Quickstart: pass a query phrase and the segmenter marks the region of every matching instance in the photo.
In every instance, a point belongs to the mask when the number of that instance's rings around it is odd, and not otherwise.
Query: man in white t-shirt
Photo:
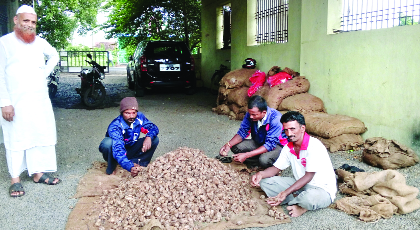
[[[306,126],[304,116],[298,112],[294,111],[289,111],[280,118],[285,132],[288,137],[289,143],[283,149],[279,157],[273,165],[265,170],[259,172],[252,176],[251,183],[252,186],[260,186],[269,198],[267,200],[268,204],[272,206],[276,206],[280,204],[288,204],[287,208],[291,217],[298,217],[309,210],[314,210],[327,207],[334,201],[337,190],[337,183],[333,167],[325,146],[317,139],[308,135],[305,131]],[[294,177],[295,178],[276,176],[280,171],[285,169],[291,165]]]

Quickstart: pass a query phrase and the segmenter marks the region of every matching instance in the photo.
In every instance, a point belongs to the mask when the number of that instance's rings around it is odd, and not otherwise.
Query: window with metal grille
[[[408,25],[416,25],[420,23],[420,0],[343,0],[341,23],[341,30],[334,30],[335,33],[340,32],[377,29]]]
[[[231,5],[232,4],[228,3],[217,8],[216,9],[217,16],[216,17],[217,26],[216,37],[216,45],[217,49],[230,49],[231,47]]]
[[[223,27],[222,25],[223,33],[223,48],[221,49],[229,49],[231,46],[231,9],[229,5],[225,5],[222,9],[223,21]]]
[[[19,0],[19,6],[24,5],[32,6],[32,8],[34,4],[34,0]]]
[[[288,4],[289,0],[257,0],[256,13],[255,15],[257,32],[256,33],[256,41],[258,44],[273,43],[284,43],[288,41]]]

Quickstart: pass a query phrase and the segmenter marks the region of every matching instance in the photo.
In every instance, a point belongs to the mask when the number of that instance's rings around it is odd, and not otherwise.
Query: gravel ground
[[[18,198],[11,198],[8,193],[10,178],[7,168],[4,145],[0,146],[0,230],[61,230],[65,228],[67,218],[78,199],[71,198],[75,193],[79,181],[91,166],[93,161],[104,161],[98,150],[99,145],[111,120],[118,116],[118,104],[123,97],[134,96],[134,92],[126,88],[125,68],[112,68],[111,73],[106,75],[104,82],[108,94],[103,107],[89,110],[80,103],[80,97],[74,90],[81,83],[76,73],[62,73],[57,95],[52,101],[54,108],[58,136],[57,151],[58,171],[54,174],[63,180],[61,184],[54,186],[33,183],[26,172],[22,173],[21,180],[26,192],[25,196]],[[189,96],[184,94],[182,90],[169,90],[149,93],[144,97],[138,98],[140,109],[147,117],[160,128],[160,143],[155,153],[154,158],[182,146],[201,149],[210,157],[216,156],[221,146],[235,134],[241,122],[229,120],[227,116],[221,116],[212,112],[211,108],[215,106],[216,97],[203,89],[199,89],[196,94]],[[277,225],[265,228],[252,228],[252,230],[262,229],[275,230],[415,230],[420,229],[420,214],[419,210],[406,215],[396,215],[390,219],[369,223],[362,222],[356,218],[348,215],[341,211],[327,208],[306,213],[300,217],[292,219],[292,223]],[[369,166],[361,161],[361,151],[351,152],[343,152],[330,153],[334,169],[345,163],[356,166],[367,171],[379,171],[380,169]],[[408,185],[420,187],[420,164],[411,167],[398,170],[406,176]],[[285,171],[285,175],[292,176],[290,169]],[[342,198],[342,194],[338,193],[337,199]]]

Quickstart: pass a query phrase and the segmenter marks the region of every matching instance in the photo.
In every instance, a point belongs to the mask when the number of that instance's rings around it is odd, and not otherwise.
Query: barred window
[[[217,49],[230,49],[231,47],[231,5],[232,4],[228,3],[216,9],[217,15],[217,32],[216,43]]]
[[[225,5],[222,9],[223,21],[223,27],[222,25],[223,33],[223,48],[221,49],[229,49],[231,46],[231,9],[229,5]]]
[[[255,16],[256,22],[256,41],[258,44],[273,43],[284,43],[288,41],[288,4],[289,0],[257,0],[256,5],[257,3]]]
[[[19,0],[19,6],[24,5],[32,6],[33,8],[34,1],[32,0]]]
[[[381,0],[343,0],[341,23],[341,30],[334,30],[335,33],[340,32],[377,29],[408,25],[416,25],[420,23],[420,0],[389,0],[385,1]]]

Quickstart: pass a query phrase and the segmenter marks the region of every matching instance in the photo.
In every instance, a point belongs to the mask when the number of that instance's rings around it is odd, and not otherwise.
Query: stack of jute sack
[[[268,71],[266,80],[263,84],[256,88],[251,81],[260,71],[255,69],[238,69],[230,72],[225,75],[220,82],[220,86],[217,101],[217,107],[213,108],[213,111],[219,114],[228,115],[231,119],[242,120],[248,110],[247,105],[250,96],[255,95],[260,95],[266,100],[269,107],[277,109],[283,114],[288,111],[299,111],[305,116],[306,124],[306,129],[308,133],[320,139],[331,152],[342,150],[357,149],[362,146],[364,141],[360,135],[367,130],[363,122],[355,118],[343,115],[337,115],[327,114],[323,101],[319,98],[308,93],[310,86],[309,81],[303,76],[289,68],[286,68],[281,71],[277,71],[279,68],[275,66]],[[291,78],[278,83],[269,82],[270,78],[282,73],[289,73]],[[256,92],[249,92],[252,90]]]

